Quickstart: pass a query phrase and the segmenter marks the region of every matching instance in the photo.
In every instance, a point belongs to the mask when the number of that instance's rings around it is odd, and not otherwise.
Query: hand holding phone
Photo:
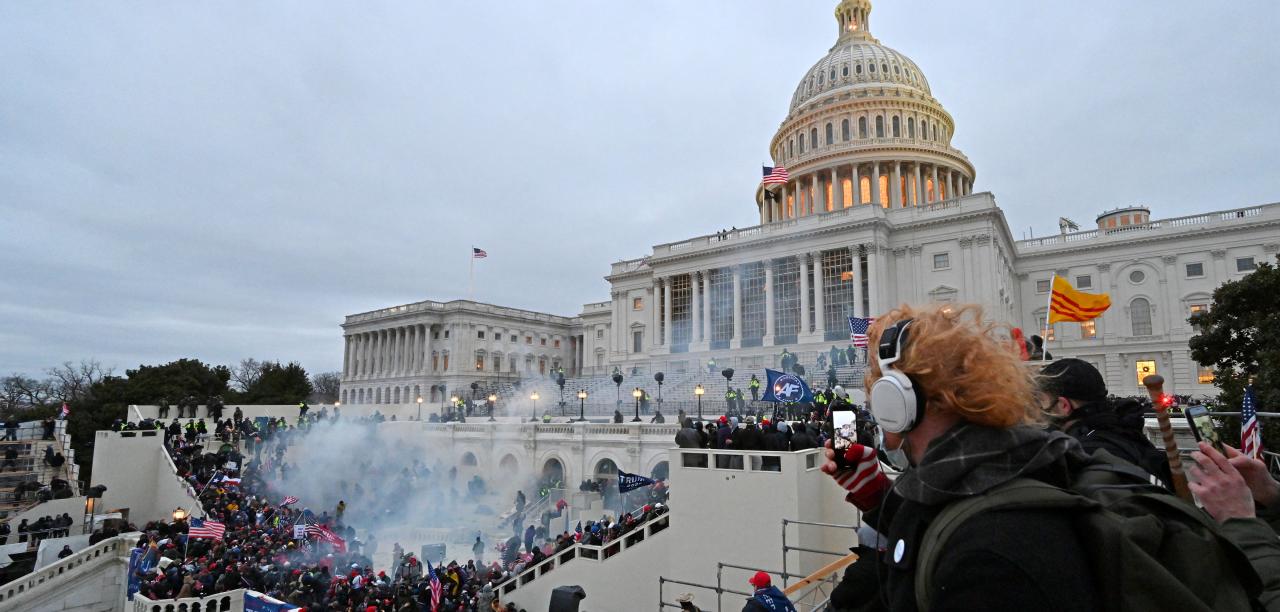
[[[833,408],[830,412],[831,425],[833,434],[832,441],[832,448],[834,452],[836,465],[840,469],[849,469],[853,466],[846,456],[848,450],[852,444],[856,443],[856,412],[850,408],[843,409]]]
[[[1202,405],[1188,407],[1185,412],[1192,432],[1197,441],[1202,441],[1210,444],[1221,453],[1226,453],[1220,436],[1207,408]]]

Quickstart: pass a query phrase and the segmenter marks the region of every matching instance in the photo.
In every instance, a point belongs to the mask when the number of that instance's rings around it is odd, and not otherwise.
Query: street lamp
[[[184,520],[188,517],[188,512],[184,509],[180,507],[174,509],[172,513],[172,517],[175,522],[180,522]]]
[[[537,416],[536,403],[540,397],[537,391],[534,391],[530,397],[533,403],[533,416],[532,421],[537,422]]]
[[[421,413],[423,401],[423,398],[420,394],[416,399],[416,402],[418,406],[417,418],[418,422],[422,420]]]
[[[634,389],[632,394],[635,400],[635,417],[631,422],[641,422],[639,414],[640,399],[643,395],[643,393],[639,387]]]
[[[497,397],[496,394],[490,393],[488,397],[489,411],[489,422],[495,422],[494,411],[496,404]]]
[[[588,393],[583,389],[576,394],[580,401],[580,418],[577,420],[580,422],[585,422],[585,409],[584,411],[585,400],[588,396]]]
[[[455,392],[450,398],[450,407],[451,411],[457,410],[457,406],[459,401],[459,398]]]
[[[698,419],[700,423],[702,420],[702,416],[701,399],[705,392],[705,390],[700,383],[694,388],[694,393],[697,399],[697,403]]]

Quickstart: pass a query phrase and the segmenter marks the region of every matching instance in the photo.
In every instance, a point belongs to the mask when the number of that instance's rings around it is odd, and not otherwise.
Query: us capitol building
[[[848,316],[876,316],[901,303],[980,303],[990,318],[1018,325],[1029,335],[1043,331],[1051,276],[1056,273],[1083,291],[1110,293],[1113,306],[1094,322],[1057,324],[1049,333],[1051,353],[1089,360],[1102,371],[1113,394],[1139,394],[1143,375],[1163,374],[1172,393],[1213,396],[1213,372],[1194,363],[1189,356],[1190,314],[1208,307],[1214,287],[1247,274],[1280,251],[1280,204],[1253,205],[1176,218],[1154,219],[1146,206],[1127,206],[1101,212],[1086,230],[1062,218],[1059,235],[1015,241],[992,192],[972,192],[976,169],[951,142],[956,126],[913,61],[871,35],[869,0],[841,0],[835,11],[838,36],[831,50],[803,75],[769,149],[775,164],[790,171],[787,184],[760,186],[754,194],[760,225],[654,246],[647,256],[613,263],[606,279],[611,285],[610,300],[586,304],[576,316],[562,316],[467,301],[413,303],[347,316],[342,326],[345,345],[341,400],[346,403],[412,403],[418,396],[432,402],[471,384],[540,376],[563,366],[566,376],[606,376],[617,366],[628,372],[678,372],[702,368],[709,358],[748,373],[774,365],[784,347],[810,365],[818,353],[849,344]]]

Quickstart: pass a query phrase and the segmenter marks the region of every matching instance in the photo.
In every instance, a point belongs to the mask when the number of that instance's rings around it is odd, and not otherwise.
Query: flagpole
[[[468,298],[470,301],[474,301],[474,263],[475,257],[474,246],[471,246],[473,250],[469,258],[469,291]]]
[[[1048,362],[1049,329],[1051,325],[1050,321],[1051,317],[1053,290],[1053,282],[1056,277],[1056,273],[1051,276],[1050,283],[1050,290],[1048,293],[1046,308],[1046,320],[1045,327],[1043,331],[1042,362]]]

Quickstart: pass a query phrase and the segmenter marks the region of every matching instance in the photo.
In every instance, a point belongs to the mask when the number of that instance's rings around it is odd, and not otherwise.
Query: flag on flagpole
[[[473,259],[486,258],[488,253],[484,250],[479,248],[473,247]]]
[[[442,595],[442,583],[428,559],[427,564],[427,569],[430,581],[431,603],[431,608],[432,612],[437,612],[439,607],[440,602]]]
[[[802,378],[794,374],[767,369],[765,370],[767,381],[762,401],[769,402],[798,403],[813,402],[814,400],[811,390]]]
[[[188,539],[211,539],[222,540],[225,530],[225,525],[217,521],[196,518],[192,518],[189,523]]]
[[[789,174],[786,168],[781,166],[775,167],[762,166],[763,176],[762,183],[768,185],[785,185],[789,180]]]
[[[64,420],[68,417],[70,413],[70,409],[67,403],[63,401],[60,412],[59,420]]]
[[[868,347],[869,341],[868,330],[874,319],[858,317],[848,317],[848,321],[850,330],[850,338],[855,347],[864,348]]]
[[[1246,387],[1241,414],[1241,451],[1244,455],[1257,459],[1261,459],[1262,449],[1261,437],[1256,412],[1256,399],[1251,385]]]
[[[284,507],[299,501],[299,498],[292,496],[285,496],[283,500],[280,504],[281,507]]]
[[[1076,322],[1084,322],[1101,316],[1111,305],[1109,294],[1096,294],[1083,292],[1076,289],[1065,279],[1054,274],[1051,283],[1051,293],[1049,303],[1048,324],[1065,321]]]
[[[624,493],[646,486],[656,484],[656,481],[650,478],[639,475],[618,471],[618,487],[620,493]]]
[[[227,476],[224,474],[218,474],[212,481],[213,484],[222,484],[222,485],[239,487],[241,482],[240,478],[235,478]]]
[[[326,527],[318,524],[308,524],[305,530],[307,536],[313,537],[331,544],[336,552],[345,552],[346,548],[344,540]]]

